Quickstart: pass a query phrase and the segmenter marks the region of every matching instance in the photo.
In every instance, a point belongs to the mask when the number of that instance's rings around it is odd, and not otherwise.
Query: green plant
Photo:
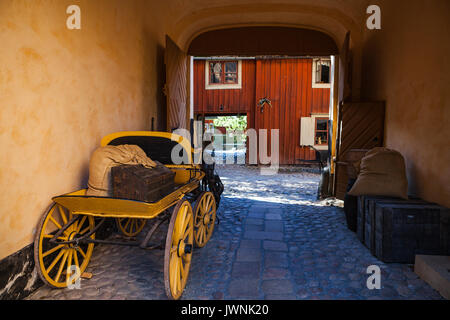
[[[240,131],[244,132],[247,128],[247,117],[245,116],[221,116],[215,119],[214,120],[214,126],[217,127],[225,127],[229,130],[234,131]]]

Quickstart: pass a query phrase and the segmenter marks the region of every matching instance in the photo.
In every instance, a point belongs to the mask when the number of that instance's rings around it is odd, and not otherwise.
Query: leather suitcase
[[[116,198],[129,199],[150,202],[157,202],[174,190],[174,181],[175,173],[163,165],[158,163],[157,167],[151,168],[147,168],[141,165],[122,165],[111,168],[111,172],[113,195]]]

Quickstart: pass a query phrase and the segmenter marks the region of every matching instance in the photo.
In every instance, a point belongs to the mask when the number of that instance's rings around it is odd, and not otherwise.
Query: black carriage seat
[[[157,161],[165,165],[169,165],[174,164],[171,156],[173,148],[179,144],[177,142],[167,138],[154,136],[124,136],[113,139],[108,145],[115,145],[113,146],[126,144],[137,145],[145,152],[150,159]],[[180,157],[183,157],[183,164],[188,164],[187,151],[181,148],[180,149]]]

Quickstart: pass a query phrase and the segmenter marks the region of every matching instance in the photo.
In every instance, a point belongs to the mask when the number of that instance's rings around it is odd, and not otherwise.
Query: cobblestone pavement
[[[225,187],[218,213],[220,220],[211,239],[203,249],[194,249],[189,279],[182,299],[443,299],[438,293],[415,275],[410,265],[394,264],[385,264],[373,257],[370,253],[358,240],[355,234],[347,229],[343,210],[325,201],[315,201],[319,175],[311,172],[287,172],[272,176],[261,176],[256,167],[228,166],[218,169]],[[27,299],[166,299],[163,281],[163,250],[148,251],[131,247],[100,245],[95,248],[92,259],[87,271],[93,273],[92,279],[81,279],[81,290],[51,289],[44,285]],[[381,268],[381,290],[369,290],[366,285],[367,277],[367,266],[376,264]],[[164,238],[166,229],[162,229],[159,236]]]

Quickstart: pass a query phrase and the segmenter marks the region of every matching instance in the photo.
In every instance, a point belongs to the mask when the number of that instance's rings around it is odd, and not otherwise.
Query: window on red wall
[[[328,143],[328,118],[316,118],[315,121],[315,133],[314,137],[315,145],[327,145]]]
[[[209,84],[238,84],[238,61],[210,61],[209,64]]]

